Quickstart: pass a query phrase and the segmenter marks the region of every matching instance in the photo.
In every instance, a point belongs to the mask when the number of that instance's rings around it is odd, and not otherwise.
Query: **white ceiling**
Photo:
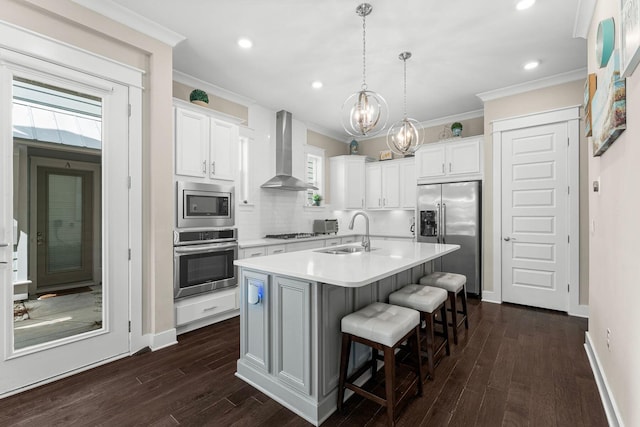
[[[367,18],[367,83],[369,88],[383,95],[389,103],[391,124],[402,117],[403,68],[397,54],[408,50],[414,55],[407,63],[408,115],[420,121],[430,121],[483,109],[483,104],[477,94],[584,69],[587,61],[586,40],[573,37],[575,20],[580,0],[538,0],[530,10],[518,11],[513,0],[370,0],[374,10]],[[296,119],[327,129],[333,135],[348,139],[340,123],[340,109],[345,99],[360,88],[362,75],[362,19],[354,12],[359,1],[335,0],[189,0],[113,0],[118,4],[186,37],[174,50],[174,69],[249,98],[270,109],[291,111]],[[240,37],[248,37],[255,43],[251,50],[243,50],[236,43]],[[532,71],[524,71],[522,65],[531,60],[540,60],[540,66]],[[325,84],[321,90],[313,90],[310,83],[319,79]]]

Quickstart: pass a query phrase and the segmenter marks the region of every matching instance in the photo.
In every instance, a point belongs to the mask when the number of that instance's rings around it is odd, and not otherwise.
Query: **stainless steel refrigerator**
[[[480,296],[481,290],[481,181],[475,181],[449,183],[418,185],[417,205],[419,224],[417,242],[459,244],[461,249],[434,261],[434,270],[462,274],[467,277],[466,289],[468,293]]]

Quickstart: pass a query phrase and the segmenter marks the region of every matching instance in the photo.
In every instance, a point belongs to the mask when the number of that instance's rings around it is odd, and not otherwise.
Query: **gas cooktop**
[[[298,239],[305,238],[314,237],[318,234],[314,233],[285,233],[281,234],[269,234],[265,236],[265,238],[270,239]]]

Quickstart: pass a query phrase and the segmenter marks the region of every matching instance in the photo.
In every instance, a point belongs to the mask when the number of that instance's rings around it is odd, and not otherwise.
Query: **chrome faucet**
[[[370,251],[370,243],[369,222],[369,218],[366,213],[362,211],[357,211],[353,216],[349,224],[348,229],[353,230],[355,219],[358,215],[364,216],[366,223],[366,233],[364,237],[363,235],[362,245],[367,253]]]

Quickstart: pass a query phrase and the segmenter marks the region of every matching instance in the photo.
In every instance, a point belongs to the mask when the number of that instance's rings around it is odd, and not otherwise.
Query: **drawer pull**
[[[203,309],[202,311],[204,312],[214,310],[219,307],[215,306],[211,306],[213,307],[208,307]]]

